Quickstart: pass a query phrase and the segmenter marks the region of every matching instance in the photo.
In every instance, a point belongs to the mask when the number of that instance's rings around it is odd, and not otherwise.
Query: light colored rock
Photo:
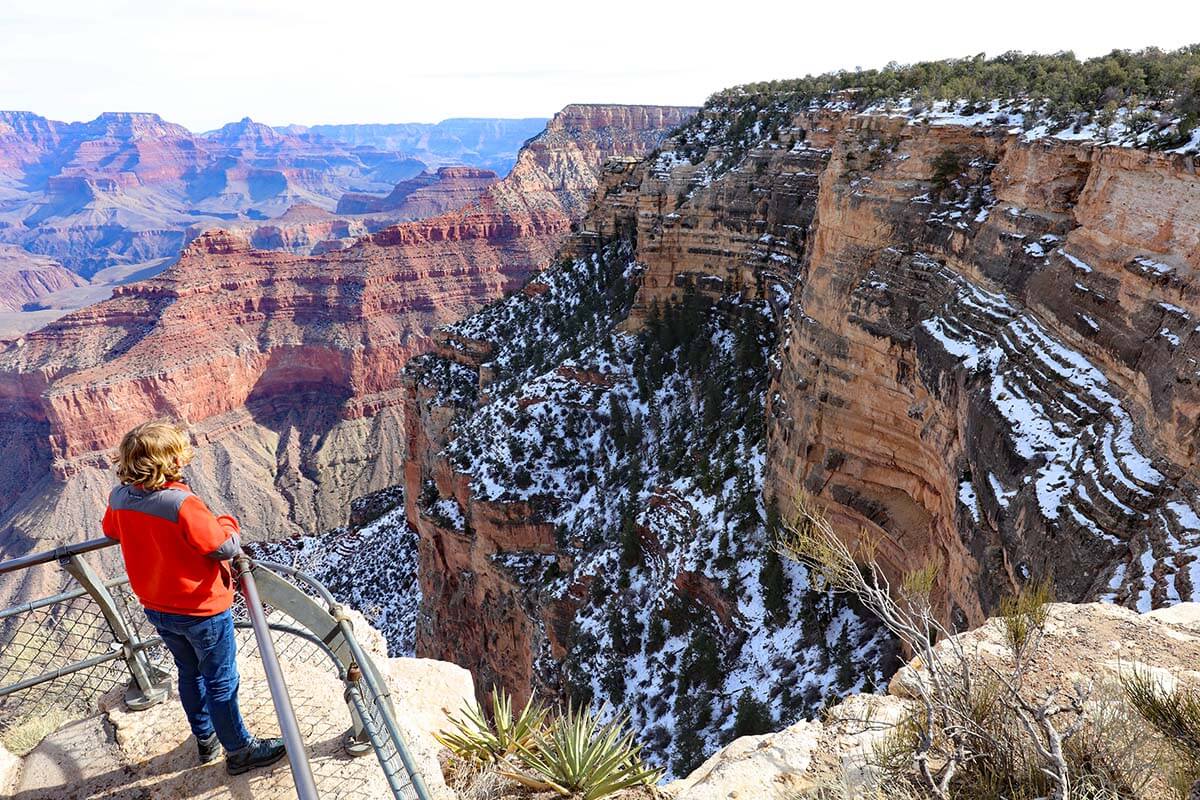
[[[888,694],[895,697],[909,699],[918,699],[920,695],[920,673],[921,663],[919,659],[914,659],[900,668],[890,680],[887,689]]]
[[[8,796],[15,788],[21,769],[21,759],[7,750],[0,743],[0,796]]]
[[[455,714],[465,705],[474,701],[475,696],[471,673],[456,665],[430,659],[404,658],[387,660],[379,664],[391,689],[393,701],[398,709],[404,709],[404,718],[407,725],[433,743],[432,734],[448,727],[447,714]]]
[[[783,790],[800,788],[800,778],[808,769],[822,732],[821,723],[802,721],[776,733],[740,738],[716,753],[688,777],[665,788],[679,800],[749,800],[773,796]]]
[[[776,733],[737,739],[711,757],[690,776],[663,787],[678,800],[754,800],[786,796],[791,792],[838,782],[852,789],[870,782],[874,774],[868,762],[875,744],[888,734],[905,713],[910,704],[898,698],[881,695],[855,695],[829,710],[822,721],[802,721]]]
[[[872,783],[877,776],[871,764],[873,754],[876,748],[909,711],[911,705],[902,699],[889,696],[857,695],[848,698],[828,712],[825,724],[836,731],[838,737],[822,752],[840,758],[843,779],[850,789]]]
[[[738,739],[715,754],[692,774],[665,787],[677,800],[743,800],[784,797],[789,793],[820,786],[840,786],[852,791],[871,785],[876,777],[870,764],[873,749],[916,704],[916,688],[925,668],[916,658],[893,677],[886,695],[855,695],[827,711],[820,721],[801,722],[775,734]],[[1200,639],[1175,623],[1193,619],[1194,609],[1183,609],[1172,614],[1153,613],[1142,615],[1125,608],[1108,604],[1077,604],[1051,603],[1044,636],[1028,661],[1026,686],[1039,698],[1052,688],[1067,693],[1078,683],[1095,687],[1111,686],[1134,670],[1143,671],[1167,689],[1181,684],[1200,685]],[[986,662],[1002,672],[1006,667],[1005,627],[1001,619],[991,619],[976,629],[954,638],[969,662]],[[939,655],[956,665],[949,641],[937,645]]]
[[[1146,616],[1163,622],[1195,632],[1200,634],[1200,603],[1194,602],[1187,602],[1151,611]]]
[[[355,638],[366,653],[379,662],[380,669],[382,669],[382,661],[387,659],[388,652],[386,639],[381,632],[374,628],[358,610],[347,606],[342,606],[349,618],[353,629]]]

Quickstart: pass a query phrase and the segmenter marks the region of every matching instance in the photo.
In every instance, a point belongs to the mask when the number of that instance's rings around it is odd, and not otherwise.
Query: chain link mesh
[[[17,744],[46,730],[91,713],[102,695],[130,680],[130,673],[120,653],[120,646],[100,608],[89,595],[70,581],[64,594],[73,595],[51,604],[10,615],[0,620],[0,688],[93,659],[109,657],[107,661],[43,682],[0,699],[0,733]],[[156,636],[126,580],[118,576],[116,584],[109,580],[108,587],[132,635],[141,642]],[[162,669],[166,650],[156,645],[146,651],[152,666]],[[33,570],[59,571],[56,563],[29,568]],[[41,585],[59,583],[48,573],[37,577],[52,579]]]
[[[385,705],[387,701],[373,692],[365,681],[359,681],[353,698],[374,745],[375,753],[385,774],[389,777],[394,792],[398,787],[397,800],[420,800],[412,783],[395,742],[389,734],[385,720]],[[390,716],[392,711],[388,709],[386,713]]]
[[[333,720],[327,715],[306,713],[326,696],[332,682],[341,683],[336,665],[328,652],[318,644],[289,630],[303,630],[304,626],[281,609],[264,604],[268,623],[272,629],[272,638],[305,742],[325,741],[336,734],[343,745],[350,732],[349,710],[352,699],[347,695],[347,711],[344,719]],[[367,730],[368,742],[384,774],[391,794],[399,800],[418,800],[418,796],[384,720],[386,699],[376,695],[364,679],[356,683],[364,725]],[[377,798],[379,794],[365,793],[363,787],[348,783],[327,754],[316,752],[310,745],[310,762],[322,797]],[[258,660],[258,645],[250,625],[243,595],[238,593],[233,610],[240,654]],[[323,601],[304,582],[280,575],[295,587],[323,605]],[[248,712],[255,712],[258,706],[271,704],[270,696],[261,692],[248,701]],[[319,681],[311,681],[311,671],[315,668],[328,675]],[[345,759],[345,751],[340,751],[337,757]]]
[[[373,800],[390,795],[403,800],[419,800],[384,718],[386,699],[377,695],[364,679],[355,683],[359,690],[331,713],[331,691],[344,687],[338,665],[322,645],[292,631],[307,632],[302,624],[282,610],[269,606],[265,608],[273,642],[308,753],[313,775],[322,799]],[[9,686],[94,657],[118,654],[120,647],[100,608],[88,594],[82,593],[39,608],[21,610],[0,621],[0,687]],[[0,699],[0,734],[30,725],[27,737],[39,737],[69,721],[94,713],[100,696],[131,680],[126,663],[119,657],[19,691]],[[255,736],[279,736],[279,731],[270,692],[262,673],[258,644],[250,625],[243,596],[238,592],[233,609],[243,681],[238,700]],[[107,583],[132,635],[142,642],[156,635],[123,576]],[[354,757],[345,749],[352,722],[351,704],[362,714],[373,755]],[[146,649],[157,678],[175,672],[168,652],[159,644]],[[377,760],[382,770],[363,770],[364,759]],[[303,582],[284,577],[311,597],[314,594]],[[60,570],[55,563],[29,569]],[[46,581],[28,585],[56,585],[62,580]]]

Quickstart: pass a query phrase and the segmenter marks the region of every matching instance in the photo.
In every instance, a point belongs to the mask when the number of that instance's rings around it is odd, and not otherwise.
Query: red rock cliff
[[[644,268],[628,328],[637,329],[653,305],[678,301],[689,288],[713,298],[738,294],[789,309],[767,402],[767,462],[763,494],[786,514],[801,487],[822,499],[849,540],[865,532],[879,543],[879,558],[892,577],[931,561],[938,566],[938,606],[954,624],[978,624],[1002,595],[1035,576],[1053,575],[1062,600],[1105,599],[1145,608],[1191,598],[1200,587],[1200,493],[1197,488],[1196,365],[1200,326],[1200,185],[1192,157],[1049,139],[1028,141],[1005,126],[926,125],[901,117],[810,110],[791,119],[742,152],[710,136],[693,163],[677,141],[651,162],[612,163],[602,175],[596,201],[566,251],[583,255],[612,237],[636,241],[636,259]],[[484,676],[524,696],[537,682],[536,654],[562,652],[572,609],[538,604],[538,591],[498,564],[497,553],[557,556],[538,511],[523,503],[479,502],[441,452],[464,403],[448,386],[477,384],[485,403],[498,342],[478,325],[469,337],[446,331],[435,359],[412,376],[408,390],[406,478],[410,518],[422,535],[422,586],[428,610],[417,640],[424,653],[457,660]],[[429,513],[422,491],[456,507],[463,518]]]
[[[548,264],[575,219],[585,193],[608,154],[646,151],[689,112],[685,109],[652,109],[571,106],[521,158],[521,175],[492,185],[482,198],[460,210],[382,230],[340,250],[309,257],[253,249],[244,238],[221,232],[205,233],[190,244],[175,265],[151,280],[118,288],[111,300],[73,313],[0,351],[0,414],[25,433],[8,442],[10,454],[38,450],[0,480],[0,504],[45,500],[27,489],[50,469],[61,479],[92,468],[128,427],[145,418],[166,415],[190,421],[206,445],[196,470],[254,519],[263,535],[299,526],[321,528],[344,520],[351,495],[396,482],[402,453],[399,443],[399,369],[409,357],[428,348],[430,331],[521,285],[526,276]],[[38,521],[21,518],[17,528],[37,537]]]

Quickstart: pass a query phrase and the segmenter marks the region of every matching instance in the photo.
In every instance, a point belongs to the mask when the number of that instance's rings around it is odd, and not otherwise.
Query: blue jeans
[[[206,739],[215,732],[225,751],[229,753],[248,746],[253,740],[240,715],[237,696],[240,681],[236,660],[236,645],[231,611],[227,611],[211,616],[193,616],[165,613],[145,608],[146,617],[156,629],[173,657],[178,670],[178,685],[179,695],[193,734],[199,739]]]

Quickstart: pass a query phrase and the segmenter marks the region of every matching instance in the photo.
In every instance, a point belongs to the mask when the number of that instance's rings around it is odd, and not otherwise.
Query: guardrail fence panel
[[[381,790],[400,800],[429,800],[429,795],[396,723],[386,683],[369,654],[364,652],[343,609],[320,583],[300,571],[281,565],[253,562],[246,557],[233,610],[241,662],[256,665],[260,661],[271,692],[242,692],[239,699],[247,718],[274,717],[291,745],[288,753],[299,799],[378,800]],[[98,574],[84,555],[116,543],[100,539],[0,563],[0,574],[27,586],[64,586],[64,572],[74,579],[59,593],[0,610],[0,731],[40,715],[48,731],[68,720],[94,713],[100,696],[127,683],[126,702],[133,711],[163,700],[173,666],[122,573],[106,578]],[[384,782],[364,781],[361,771],[347,769],[344,754],[376,756]],[[330,689],[341,683],[345,714],[329,713]]]

